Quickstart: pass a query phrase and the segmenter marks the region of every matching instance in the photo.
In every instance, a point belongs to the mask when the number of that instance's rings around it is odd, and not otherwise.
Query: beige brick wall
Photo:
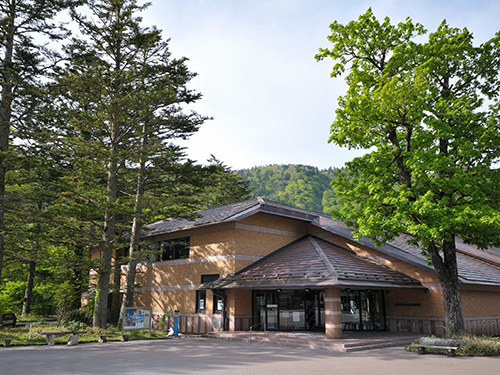
[[[184,313],[195,313],[196,303],[196,290],[201,282],[201,275],[218,274],[222,277],[232,274],[249,265],[260,257],[280,248],[308,232],[308,225],[294,220],[285,218],[281,219],[267,214],[258,214],[241,221],[242,223],[220,226],[218,232],[208,228],[192,230],[176,235],[180,237],[190,235],[190,259],[156,262],[139,266],[136,282],[143,286],[143,292],[136,297],[136,302],[143,305],[147,304],[152,306],[154,311],[168,312],[177,309]],[[251,314],[251,291],[236,292],[230,303],[237,304],[238,308],[237,314]],[[207,314],[212,313],[213,301],[211,292],[207,290]],[[174,234],[159,236],[161,240],[175,238]],[[256,257],[248,260],[234,259],[238,256]]]
[[[394,316],[428,317],[436,317],[443,316],[444,314],[441,291],[436,289],[422,290],[392,289],[387,293],[385,293],[385,300],[386,314]]]
[[[179,265],[170,267],[166,266],[160,267],[154,267],[153,270],[152,285],[174,285],[178,284],[183,285],[190,285],[189,275],[190,277],[191,266],[187,264],[188,265]]]
[[[229,315],[236,315],[234,316],[243,315],[252,315],[252,290],[226,290],[227,300],[227,306]]]
[[[190,238],[190,258],[198,258],[231,254],[235,254],[235,230],[228,230],[219,232],[195,235]]]
[[[465,317],[479,317],[500,316],[500,300],[498,292],[488,291],[482,291],[462,290],[461,292],[463,313]]]
[[[237,235],[239,239],[235,249],[237,254],[250,255],[264,256],[292,242],[298,238],[290,235],[281,235],[264,233],[254,232],[243,230],[237,230]]]
[[[176,310],[178,310],[183,313],[195,313],[196,299],[196,291],[192,290],[180,290],[176,291],[168,290],[170,291],[152,292],[147,292],[137,293],[134,297],[134,304],[137,306],[141,306],[152,307],[153,312],[172,313]]]
[[[262,213],[258,213],[240,221],[240,223],[251,225],[284,230],[291,231],[300,232],[305,234],[308,233],[309,228],[309,224],[305,222],[287,218],[275,217],[277,216]]]

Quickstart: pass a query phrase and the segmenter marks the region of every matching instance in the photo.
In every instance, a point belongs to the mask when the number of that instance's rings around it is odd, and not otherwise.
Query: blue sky
[[[157,25],[163,32],[165,38],[171,38],[170,47],[173,57],[188,56],[190,69],[200,74],[192,81],[192,88],[203,93],[203,99],[192,108],[215,119],[207,122],[183,145],[187,147],[189,157],[203,163],[213,154],[231,168],[236,169],[273,164],[304,164],[322,168],[339,167],[364,151],[343,149],[328,143],[330,124],[334,118],[337,99],[346,89],[343,79],[333,79],[329,77],[333,61],[316,62],[314,56],[320,47],[328,47],[329,25],[336,20],[344,24],[358,17],[370,7],[378,18],[390,17],[393,22],[404,21],[408,16],[433,32],[445,18],[452,27],[466,27],[473,33],[478,44],[487,40],[500,30],[500,1],[387,0],[383,1],[297,0],[153,0],[153,4],[143,15],[145,25]]]

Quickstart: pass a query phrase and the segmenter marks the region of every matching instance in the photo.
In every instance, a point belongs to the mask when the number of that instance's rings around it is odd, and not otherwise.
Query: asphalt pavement
[[[135,375],[177,374],[232,375],[245,374],[296,375],[300,374],[371,375],[467,375],[489,375],[498,374],[500,370],[500,357],[448,357],[444,355],[432,354],[420,355],[406,351],[401,347],[397,347],[345,353],[253,343],[202,338],[186,338],[180,339],[98,343],[89,343],[72,346],[59,345],[53,346],[0,347],[0,375],[59,375],[63,374],[82,375],[98,374]]]

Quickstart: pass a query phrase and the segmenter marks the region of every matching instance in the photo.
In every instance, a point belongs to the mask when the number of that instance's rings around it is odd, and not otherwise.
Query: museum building
[[[403,235],[382,247],[375,247],[367,237],[356,241],[347,227],[340,221],[332,220],[330,215],[292,207],[261,198],[254,199],[200,211],[193,221],[168,219],[151,224],[142,239],[151,243],[154,254],[149,261],[138,265],[136,282],[142,286],[135,297],[135,305],[151,307],[157,321],[165,314],[178,315],[180,332],[245,331],[252,330],[307,331],[324,331],[327,338],[341,338],[343,331],[385,331],[443,335],[444,331],[444,313],[441,288],[435,272],[419,249],[407,244],[407,238]],[[482,251],[456,240],[461,298],[467,331],[472,334],[500,335],[500,249],[494,248]]]

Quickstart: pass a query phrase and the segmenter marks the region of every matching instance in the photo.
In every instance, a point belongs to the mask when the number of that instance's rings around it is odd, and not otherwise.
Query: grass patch
[[[16,338],[11,342],[11,346],[38,345],[46,345],[46,338],[38,333],[45,331],[67,331],[67,328],[51,324],[37,323],[32,325],[31,334],[30,338],[30,329],[29,325],[23,326],[19,326],[15,328],[6,328],[0,329],[0,338]],[[79,343],[98,342],[100,334],[111,334],[122,333],[113,327],[106,330],[92,327],[82,328],[77,330],[82,331],[86,332],[79,335]],[[160,331],[152,331],[150,337],[149,330],[125,331],[130,335],[129,340],[160,339],[166,338],[166,332]],[[55,336],[55,344],[66,344],[68,339],[68,334],[61,336]],[[121,337],[110,337],[107,341],[120,341]],[[0,340],[0,346],[4,343]]]
[[[471,335],[466,335],[461,337],[456,337],[454,338],[465,342],[465,345],[456,350],[456,354],[462,356],[500,356],[500,337],[475,336]],[[420,340],[418,339],[407,348],[411,351],[417,351],[416,345],[418,345]],[[428,352],[445,353],[442,351],[430,349],[427,349]]]

